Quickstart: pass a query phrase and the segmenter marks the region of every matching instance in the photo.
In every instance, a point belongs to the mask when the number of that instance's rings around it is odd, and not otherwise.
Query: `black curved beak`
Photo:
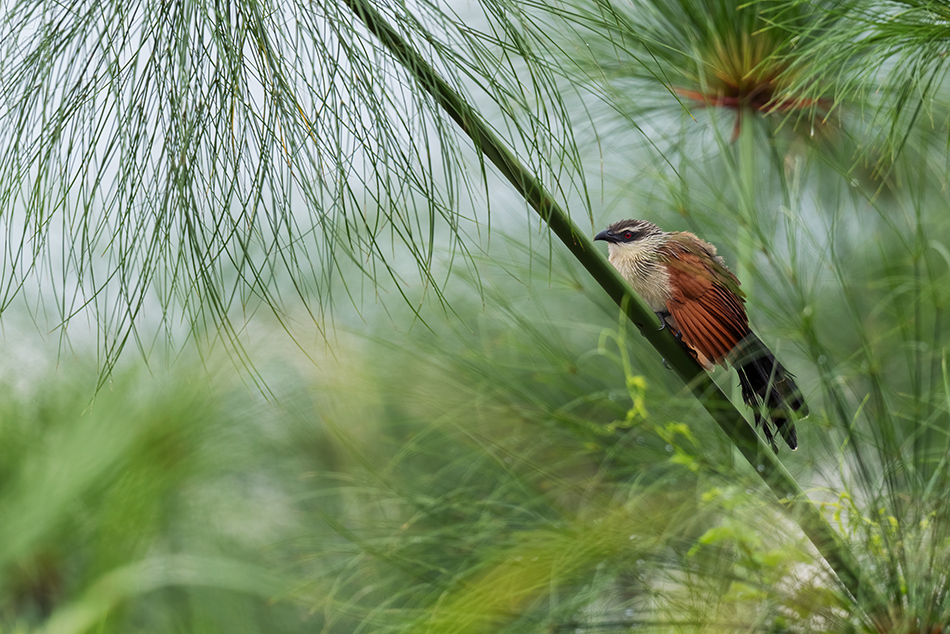
[[[609,229],[599,232],[594,238],[595,241],[600,240],[610,242],[616,242],[616,238],[611,234]]]

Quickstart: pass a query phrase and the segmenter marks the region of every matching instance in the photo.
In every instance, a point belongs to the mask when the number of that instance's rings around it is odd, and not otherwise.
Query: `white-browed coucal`
[[[777,449],[771,427],[775,427],[792,450],[797,448],[797,435],[793,419],[808,416],[808,408],[792,376],[776,359],[774,355],[750,329],[739,281],[717,254],[716,247],[689,232],[666,232],[651,222],[633,219],[618,221],[594,237],[608,243],[609,260],[659,318],[692,352],[699,363],[710,371],[715,363],[724,366],[728,362],[738,372],[743,399],[752,409],[772,448]]]

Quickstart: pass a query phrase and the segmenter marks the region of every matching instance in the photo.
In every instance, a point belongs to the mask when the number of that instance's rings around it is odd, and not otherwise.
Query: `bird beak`
[[[599,240],[603,241],[612,242],[616,242],[615,238],[611,234],[609,230],[603,230],[597,234],[594,238],[595,241]]]

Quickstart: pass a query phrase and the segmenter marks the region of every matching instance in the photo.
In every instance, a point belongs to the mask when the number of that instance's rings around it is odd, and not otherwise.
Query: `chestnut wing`
[[[744,308],[738,281],[715,254],[715,250],[698,239],[691,237],[690,247],[671,240],[663,254],[669,277],[671,289],[671,298],[667,303],[667,308],[683,341],[711,362],[722,364],[727,354],[749,333],[748,318]]]

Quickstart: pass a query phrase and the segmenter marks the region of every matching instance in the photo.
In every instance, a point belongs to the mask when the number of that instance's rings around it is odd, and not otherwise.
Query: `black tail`
[[[730,362],[736,369],[739,377],[743,400],[753,410],[756,424],[762,426],[763,431],[773,450],[778,452],[771,426],[773,424],[788,446],[794,451],[798,445],[794,419],[806,417],[809,413],[808,408],[799,389],[793,379],[793,375],[786,370],[756,335],[750,332],[736,347],[730,355]]]

